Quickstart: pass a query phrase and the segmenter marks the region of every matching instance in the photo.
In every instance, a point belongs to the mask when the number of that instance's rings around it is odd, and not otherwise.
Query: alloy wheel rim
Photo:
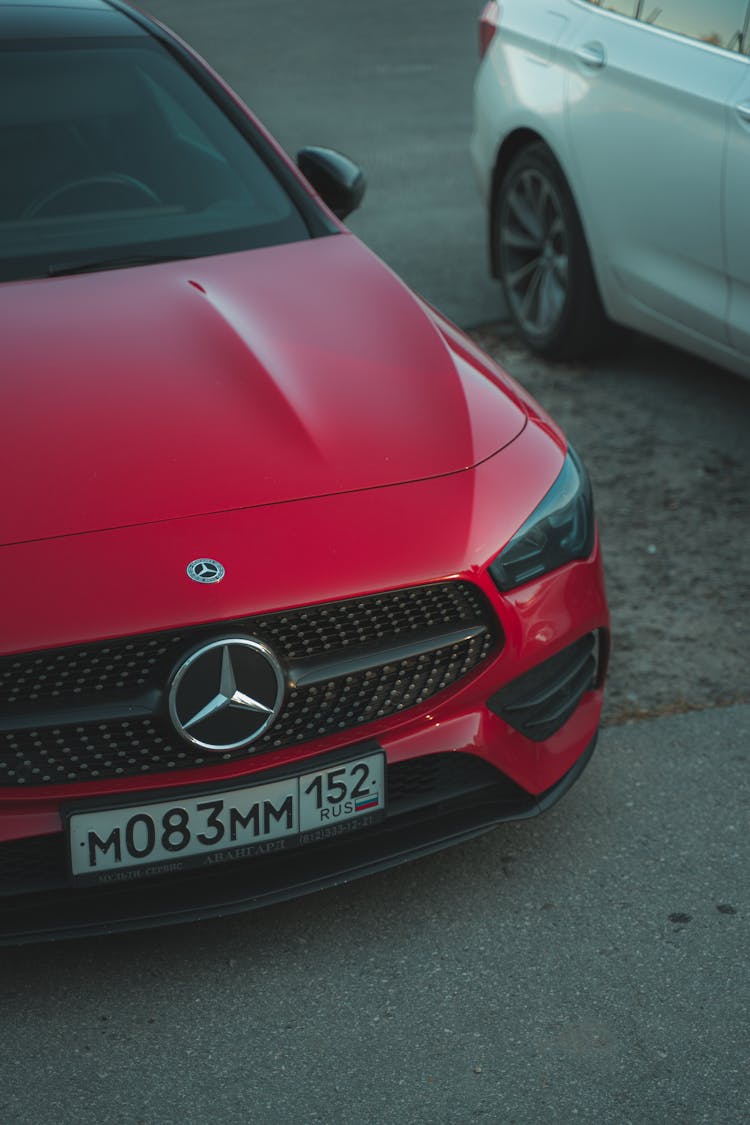
[[[525,169],[512,181],[503,202],[500,219],[500,260],[507,298],[513,313],[523,331],[532,336],[541,337],[551,334],[557,327],[562,316],[568,291],[569,261],[569,239],[559,196],[549,179],[537,169]]]

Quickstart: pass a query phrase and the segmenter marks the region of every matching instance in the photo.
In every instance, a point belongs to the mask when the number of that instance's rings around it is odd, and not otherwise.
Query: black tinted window
[[[3,53],[0,69],[0,279],[45,275],[91,259],[160,256],[194,257],[309,238],[307,226],[289,196],[254,147],[180,65],[155,42],[141,39],[93,48],[84,44]]]
[[[747,8],[747,0],[657,0],[642,0],[640,19],[657,27],[676,32],[710,44],[732,50],[738,50],[740,46]]]

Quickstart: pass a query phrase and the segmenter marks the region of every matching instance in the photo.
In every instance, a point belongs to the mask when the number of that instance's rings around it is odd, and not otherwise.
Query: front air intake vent
[[[598,634],[590,633],[573,644],[504,687],[488,700],[488,707],[521,734],[533,741],[543,741],[558,731],[572,715],[585,693],[596,685],[598,670]]]

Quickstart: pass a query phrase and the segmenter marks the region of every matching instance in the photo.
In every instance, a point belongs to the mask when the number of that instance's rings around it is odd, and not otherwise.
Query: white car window
[[[733,50],[740,50],[747,9],[747,0],[643,0],[639,14],[640,19],[657,27],[680,33],[718,47]]]
[[[637,10],[639,5],[639,0],[590,0],[591,3],[607,11],[634,18],[637,14]]]

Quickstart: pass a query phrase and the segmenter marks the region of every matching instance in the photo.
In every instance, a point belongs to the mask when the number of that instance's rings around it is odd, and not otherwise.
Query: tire
[[[494,204],[492,231],[494,258],[510,315],[518,334],[532,351],[551,359],[579,359],[600,350],[607,334],[607,322],[600,299],[583,230],[573,198],[558,163],[543,143],[532,143],[516,154],[498,183]]]

